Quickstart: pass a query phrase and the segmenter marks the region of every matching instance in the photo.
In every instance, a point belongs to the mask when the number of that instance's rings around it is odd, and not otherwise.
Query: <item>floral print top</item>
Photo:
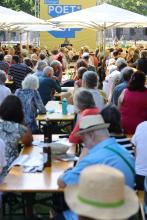
[[[46,110],[39,93],[37,90],[27,89],[17,89],[15,93],[15,95],[19,97],[22,103],[23,107],[25,122],[31,129],[34,134],[36,132],[38,128],[36,122],[36,117],[38,113],[43,114],[47,113],[46,112]]]
[[[8,171],[7,170],[11,164],[18,156],[18,152],[17,145],[22,136],[26,133],[27,129],[24,125],[10,121],[7,121],[0,119],[0,137],[4,142],[6,146],[5,147],[6,166],[5,166],[3,171],[2,172],[2,176],[5,172],[4,171]]]

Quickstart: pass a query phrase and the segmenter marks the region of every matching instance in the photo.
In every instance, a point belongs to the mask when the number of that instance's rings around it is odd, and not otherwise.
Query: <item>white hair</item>
[[[49,72],[50,73],[52,73],[50,75],[52,75],[54,71],[52,67],[48,66],[46,66],[43,70],[44,77],[45,76],[49,76]]]
[[[30,74],[28,74],[22,82],[22,88],[25,89],[30,89],[37,90],[39,87],[39,82],[38,77]]]

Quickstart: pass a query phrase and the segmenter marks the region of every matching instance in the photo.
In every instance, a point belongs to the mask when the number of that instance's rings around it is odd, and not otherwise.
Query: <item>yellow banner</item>
[[[73,44],[74,48],[78,48],[78,49],[82,46],[87,45],[91,48],[89,49],[95,49],[96,47],[96,32],[92,30],[80,29],[68,29],[64,32],[41,32],[40,35],[40,39],[41,47],[48,47],[48,49],[52,49],[64,43],[65,38],[69,38],[68,39],[72,45]],[[96,5],[96,0],[40,0],[40,18],[45,19],[49,19],[55,17],[75,11],[86,8],[91,7]]]

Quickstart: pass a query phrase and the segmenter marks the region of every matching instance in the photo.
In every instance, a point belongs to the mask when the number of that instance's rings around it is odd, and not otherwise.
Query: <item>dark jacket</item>
[[[39,79],[39,88],[38,90],[42,99],[44,105],[46,105],[48,101],[50,101],[52,99],[52,95],[53,91],[61,92],[61,88],[59,84],[54,80],[53,79],[46,76],[40,76]]]

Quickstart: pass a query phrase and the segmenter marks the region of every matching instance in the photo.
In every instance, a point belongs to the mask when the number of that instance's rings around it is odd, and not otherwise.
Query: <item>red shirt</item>
[[[84,116],[91,115],[95,115],[99,113],[101,111],[97,108],[91,108],[87,109],[83,110],[84,111],[80,113],[80,118],[79,120],[76,124],[72,132],[69,137],[69,142],[77,144],[82,142],[81,141],[80,137],[76,136],[76,135],[80,128],[80,119]]]
[[[135,130],[138,124],[142,122],[147,120],[147,89],[144,91],[131,91],[127,89],[125,91],[123,102],[120,109],[121,117],[121,123],[123,130],[124,128],[124,133],[129,134],[134,134],[135,132]]]

